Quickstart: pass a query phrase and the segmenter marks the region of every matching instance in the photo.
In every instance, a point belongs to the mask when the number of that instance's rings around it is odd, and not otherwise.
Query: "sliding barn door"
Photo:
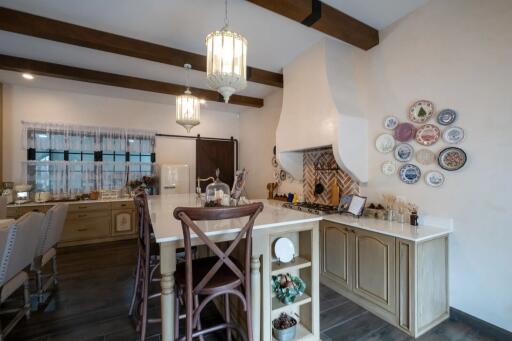
[[[221,141],[197,139],[196,142],[196,177],[207,178],[211,176],[215,177],[215,171],[218,167],[220,170],[220,179],[227,184],[231,188],[234,180],[235,164],[235,145],[234,141]],[[205,182],[200,185],[203,193],[208,183]]]

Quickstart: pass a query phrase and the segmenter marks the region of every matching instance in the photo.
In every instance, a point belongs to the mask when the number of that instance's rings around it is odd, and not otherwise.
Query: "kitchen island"
[[[251,280],[254,340],[272,340],[271,321],[283,311],[297,313],[300,317],[300,323],[297,333],[297,340],[320,340],[319,311],[319,255],[318,226],[322,217],[287,209],[282,207],[282,202],[263,200],[254,200],[263,202],[264,208],[254,223],[251,268]],[[162,340],[169,341],[174,338],[174,272],[176,268],[176,249],[183,246],[183,239],[181,223],[173,217],[172,213],[177,206],[194,207],[202,207],[202,202],[193,194],[152,196],[149,200],[149,209],[156,239],[160,246],[161,257],[162,317]],[[284,306],[272,295],[271,284],[271,275],[279,273],[289,273],[299,275],[306,283],[306,293],[290,305]],[[201,221],[196,224],[215,242],[232,241],[247,221],[247,218],[212,221]],[[272,245],[275,240],[283,235],[293,240],[297,253],[294,263],[280,264],[272,260]],[[192,245],[198,245],[202,242],[192,235]]]
[[[297,313],[301,318],[296,340],[320,340],[319,329],[319,282],[325,284],[410,334],[416,336],[423,333],[448,317],[448,236],[451,230],[447,228],[408,225],[368,218],[356,218],[339,214],[320,216],[284,208],[282,202],[270,200],[253,200],[262,202],[266,205],[254,224],[251,267],[252,297],[254,340],[272,340],[271,320],[282,312]],[[182,224],[171,215],[177,206],[200,207],[204,203],[193,194],[150,196],[149,208],[156,239],[161,251],[162,297],[162,340],[172,340],[174,333],[174,272],[176,268],[176,249],[183,246]],[[289,273],[300,276],[307,284],[306,293],[291,305],[284,306],[273,296],[270,283],[272,276],[280,273]],[[217,221],[202,221],[196,223],[215,243],[233,240],[248,219],[230,219]],[[273,259],[272,244],[279,237],[286,237],[293,241],[297,254],[294,263],[280,264]],[[193,236],[192,245],[202,244],[199,239]]]

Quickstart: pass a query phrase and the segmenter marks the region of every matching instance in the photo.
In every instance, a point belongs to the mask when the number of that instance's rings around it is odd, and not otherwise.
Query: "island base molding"
[[[449,318],[448,277],[448,235],[419,242],[411,241],[323,220],[320,225],[320,247],[321,259],[320,282],[393,325],[413,337],[419,337],[440,323]]]

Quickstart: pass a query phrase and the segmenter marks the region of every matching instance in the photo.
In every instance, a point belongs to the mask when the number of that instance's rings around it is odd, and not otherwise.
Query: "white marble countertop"
[[[175,208],[179,206],[190,207],[201,207],[202,204],[195,194],[170,194],[172,195],[151,196],[149,199],[149,209],[152,223],[157,243],[176,241],[183,239],[181,222],[173,217],[173,212]],[[284,208],[282,206],[282,202],[270,200],[252,200],[252,202],[262,202],[264,205],[264,210],[257,216],[254,226],[254,230],[277,227],[310,222],[320,221],[322,217],[302,212]],[[199,227],[209,236],[225,234],[238,232],[247,222],[248,218],[234,219],[211,221],[204,221],[196,222]]]
[[[255,221],[254,230],[325,220],[375,232],[415,242],[419,242],[448,234],[453,231],[449,228],[445,228],[421,225],[415,226],[371,218],[356,218],[352,216],[336,214],[323,216],[319,216],[282,207],[283,202],[263,199],[264,200],[251,200],[255,202],[263,202],[264,209]],[[183,238],[181,223],[171,215],[177,206],[192,207],[201,207],[203,203],[193,194],[170,194],[172,195],[151,196],[149,200],[149,208],[157,243],[181,240]],[[203,221],[196,223],[210,236],[238,232],[245,224],[248,218],[213,221]]]
[[[419,242],[431,239],[448,234],[453,231],[449,228],[445,228],[421,225],[417,226],[413,226],[409,224],[405,224],[372,218],[363,217],[357,218],[347,214],[335,214],[323,216],[323,220],[342,224],[357,228],[375,232],[395,237],[415,242]]]
[[[76,204],[87,204],[116,202],[133,201],[133,198],[119,198],[115,199],[109,199],[87,200],[81,200],[61,201],[57,201],[37,202],[33,201],[22,204],[8,204],[7,207],[11,208],[16,207],[39,206],[48,206],[55,205],[59,203],[66,203],[71,205]]]

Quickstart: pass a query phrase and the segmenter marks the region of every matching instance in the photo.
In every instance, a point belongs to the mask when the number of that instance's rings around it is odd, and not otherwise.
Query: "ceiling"
[[[224,0],[87,0],[0,0],[0,6],[7,7],[55,19],[131,37],[205,55],[204,37],[213,30],[220,29],[223,24],[224,10]],[[248,65],[280,73],[283,67],[308,48],[320,40],[328,36],[320,32],[283,17],[243,0],[230,0],[230,26],[248,38]],[[0,53],[116,73],[163,81],[184,84],[185,80],[185,71],[180,68],[158,63],[20,35],[8,32],[0,31]],[[429,0],[323,0],[328,4],[378,29],[384,28]],[[239,94],[257,97],[264,97],[276,89],[265,85],[251,83]],[[207,88],[204,73],[192,71],[191,80],[192,86]]]

